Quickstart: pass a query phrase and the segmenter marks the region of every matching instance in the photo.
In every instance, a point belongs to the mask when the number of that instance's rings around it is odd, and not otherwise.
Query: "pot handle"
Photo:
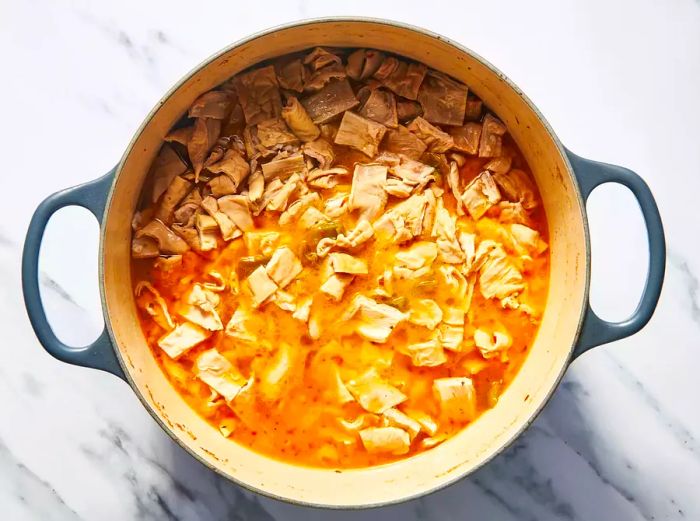
[[[588,302],[582,328],[574,352],[574,358],[596,346],[627,337],[637,332],[645,326],[650,319],[658,302],[663,283],[666,259],[666,250],[663,226],[657,205],[649,188],[645,181],[635,173],[625,168],[582,158],[567,150],[567,154],[580,187],[585,202],[593,189],[602,184],[612,182],[621,184],[630,189],[639,204],[645,221],[649,251],[649,268],[640,302],[630,317],[622,322],[608,322],[598,317]]]
[[[97,219],[101,226],[107,198],[116,170],[116,167],[105,175],[93,181],[57,192],[44,200],[37,208],[30,222],[25,241],[22,260],[22,282],[25,305],[32,327],[40,342],[49,354],[66,363],[103,370],[125,379],[124,374],[113,349],[106,327],[95,341],[85,347],[74,347],[66,345],[56,337],[48,322],[41,298],[39,286],[38,259],[45,228],[50,217],[58,210],[67,206],[80,206],[89,210]]]

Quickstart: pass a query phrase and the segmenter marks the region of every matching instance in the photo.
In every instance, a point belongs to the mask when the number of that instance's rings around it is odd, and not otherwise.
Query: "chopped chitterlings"
[[[517,373],[542,321],[548,289],[550,239],[542,200],[525,159],[501,120],[463,82],[425,65],[379,50],[318,47],[278,57],[248,68],[208,92],[192,92],[193,103],[164,138],[151,165],[137,209],[130,222],[135,306],[146,340],[173,386],[221,435],[270,456],[301,465],[340,468],[383,464],[433,448],[450,438],[492,406]]]

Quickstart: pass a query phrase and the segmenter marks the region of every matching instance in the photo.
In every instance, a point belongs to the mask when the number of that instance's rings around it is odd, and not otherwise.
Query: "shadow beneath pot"
[[[535,521],[593,519],[639,520],[640,512],[631,495],[617,487],[605,477],[598,460],[599,443],[586,421],[585,390],[570,369],[557,391],[535,422],[504,452],[473,474],[442,490],[422,498],[391,506],[355,511],[334,511],[291,505],[246,491],[204,467],[173,443],[172,460],[168,466],[191,495],[191,501],[200,506],[191,512],[207,512],[196,519],[239,520],[341,521],[348,520],[376,521],[461,520]]]

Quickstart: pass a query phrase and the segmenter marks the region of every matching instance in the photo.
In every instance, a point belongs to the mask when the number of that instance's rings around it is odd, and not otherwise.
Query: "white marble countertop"
[[[454,2],[452,6],[408,0],[398,9],[378,1],[330,2],[311,0],[266,3],[133,1],[100,3],[36,0],[29,2],[0,2],[0,38],[4,72],[0,87],[5,122],[0,131],[4,162],[0,185],[3,196],[0,224],[0,323],[3,362],[0,366],[0,517],[4,520],[248,519],[303,520],[635,520],[700,519],[700,377],[700,260],[698,198],[700,191],[700,4],[699,0],[556,2]],[[386,17],[428,27],[472,48],[510,76],[537,104],[565,144],[580,155],[629,167],[648,180],[665,221],[669,253],[666,283],[658,309],[648,327],[634,337],[595,349],[574,362],[546,409],[518,441],[490,464],[447,490],[398,506],[363,512],[327,512],[291,506],[246,493],[202,467],[165,436],[124,383],[106,374],[63,364],[46,355],[32,332],[21,301],[19,259],[25,229],[36,204],[53,191],[96,178],[115,164],[145,114],[177,79],[212,52],[254,31],[299,18],[338,14]],[[41,266],[44,297],[55,328],[63,339],[80,345],[92,340],[102,328],[97,287],[97,226],[85,211],[70,208],[57,214],[47,233]],[[628,191],[615,186],[595,193],[589,203],[594,261],[592,304],[605,318],[621,319],[634,308],[646,268],[646,248],[640,213]]]

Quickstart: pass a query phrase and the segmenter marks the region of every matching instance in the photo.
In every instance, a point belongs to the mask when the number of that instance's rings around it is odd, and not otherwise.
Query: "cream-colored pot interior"
[[[587,233],[583,207],[571,169],[550,129],[523,95],[497,71],[474,55],[438,36],[384,21],[336,20],[304,22],[257,35],[224,51],[207,61],[165,96],[140,129],[122,160],[107,208],[102,241],[102,288],[110,331],[132,387],[163,427],[184,447],[212,469],[249,488],[288,501],[334,507],[360,507],[400,501],[439,488],[471,472],[498,453],[525,428],[548,399],[566,367],[575,341],[588,291]],[[498,404],[461,433],[430,451],[395,463],[372,468],[342,471],[306,468],[270,459],[222,437],[218,432],[189,408],[167,381],[150,352],[141,331],[131,291],[130,276],[130,222],[146,173],[170,126],[179,119],[196,97],[258,61],[319,45],[379,48],[418,60],[467,84],[505,123],[529,162],[542,194],[549,224],[552,261],[548,304],[537,339],[518,376],[502,396]]]

